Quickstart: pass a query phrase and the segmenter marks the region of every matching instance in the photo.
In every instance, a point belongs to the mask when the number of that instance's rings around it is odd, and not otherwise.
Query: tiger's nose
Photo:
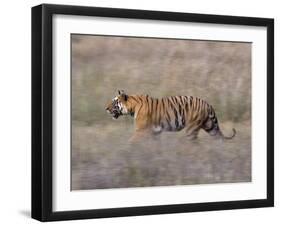
[[[105,110],[109,113],[110,111],[108,106]]]

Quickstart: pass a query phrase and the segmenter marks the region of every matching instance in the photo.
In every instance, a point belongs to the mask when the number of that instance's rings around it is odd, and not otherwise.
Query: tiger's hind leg
[[[189,129],[188,127],[186,131],[187,139],[190,140],[196,140],[198,136],[199,130],[202,128],[198,127],[189,127]]]
[[[206,122],[202,125],[202,129],[204,129],[209,135],[219,139],[222,139],[223,138],[222,134],[218,125],[217,119],[215,117],[214,119],[208,118]]]

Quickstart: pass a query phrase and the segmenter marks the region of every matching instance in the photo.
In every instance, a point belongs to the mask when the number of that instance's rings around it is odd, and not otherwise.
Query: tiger
[[[198,134],[201,128],[213,137],[223,139],[221,140],[232,139],[236,134],[236,130],[232,128],[233,134],[229,137],[224,135],[220,129],[217,117],[213,107],[204,100],[198,97],[188,96],[172,96],[160,98],[154,98],[147,95],[128,95],[122,90],[118,90],[118,95],[113,98],[106,106],[105,110],[115,119],[116,119],[123,115],[130,115],[134,117],[135,125],[135,132],[129,141],[133,142],[138,140],[145,135],[157,135],[165,131],[169,131],[174,132],[186,129],[186,135],[188,139],[193,140],[197,139]]]

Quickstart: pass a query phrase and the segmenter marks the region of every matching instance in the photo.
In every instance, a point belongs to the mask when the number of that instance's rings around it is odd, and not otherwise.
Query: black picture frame
[[[266,18],[240,17],[234,16],[211,15],[169,12],[136,10],[128,9],[106,8],[42,4],[32,8],[32,218],[42,221],[48,221],[114,217],[157,214],[203,211],[236,209],[264,207],[269,207],[274,205],[274,20]],[[52,176],[52,125],[53,121],[52,114],[53,109],[52,60],[52,19],[54,14],[74,15],[136,19],[189,22],[219,24],[227,24],[251,26],[261,26],[267,28],[267,199],[232,201],[187,204],[176,204],[152,206],[83,210],[79,210],[56,212],[52,211],[52,199],[53,201],[52,188],[53,183]]]

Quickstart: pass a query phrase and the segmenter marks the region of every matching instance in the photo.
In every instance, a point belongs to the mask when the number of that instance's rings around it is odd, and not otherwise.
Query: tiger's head
[[[120,115],[123,115],[132,114],[128,106],[130,105],[128,102],[128,100],[129,96],[122,90],[118,90],[118,95],[113,98],[112,101],[110,101],[106,107],[106,111],[110,114],[112,115],[113,119],[117,119]]]

